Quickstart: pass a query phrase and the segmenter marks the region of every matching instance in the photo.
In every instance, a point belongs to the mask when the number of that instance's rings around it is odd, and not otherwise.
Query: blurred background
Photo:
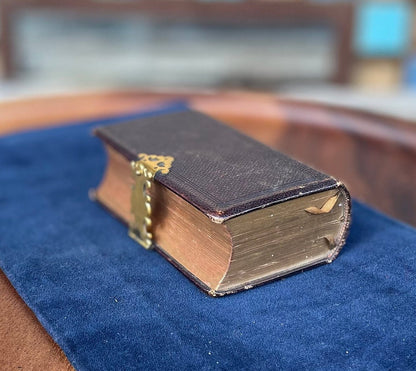
[[[35,95],[113,88],[238,89],[276,93],[286,96],[354,107],[416,120],[416,2],[408,0],[376,0],[366,1],[314,0],[272,1],[255,1],[131,0],[0,0],[1,55],[0,101]]]

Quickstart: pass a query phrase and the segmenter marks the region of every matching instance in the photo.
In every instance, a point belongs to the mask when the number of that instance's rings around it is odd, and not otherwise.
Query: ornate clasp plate
[[[159,171],[163,174],[167,174],[173,162],[174,158],[170,156],[148,155],[142,153],[138,155],[139,161],[131,161],[134,183],[132,188],[131,201],[131,211],[133,215],[133,220],[129,226],[129,236],[135,240],[147,249],[151,249],[153,244],[152,223],[152,210],[150,190],[153,184],[155,175]]]

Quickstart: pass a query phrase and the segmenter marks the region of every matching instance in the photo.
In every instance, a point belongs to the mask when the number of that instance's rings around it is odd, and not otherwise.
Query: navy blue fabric
[[[99,184],[105,165],[105,155],[99,140],[90,136],[91,128],[104,122],[91,122],[84,125],[70,126],[10,136],[0,140],[0,266],[20,294],[77,369],[84,370],[175,369],[357,369],[416,369],[416,331],[416,230],[386,217],[354,201],[352,230],[346,246],[335,262],[238,294],[222,298],[209,298],[157,253],[144,250],[127,236],[125,227],[87,197],[88,189]],[[167,111],[182,109],[181,103],[162,108]]]

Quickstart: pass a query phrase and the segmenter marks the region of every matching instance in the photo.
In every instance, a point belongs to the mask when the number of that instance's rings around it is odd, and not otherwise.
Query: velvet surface
[[[94,126],[124,120],[119,118],[10,136],[0,139],[0,265],[17,290],[75,367],[80,370],[179,369],[375,369],[416,369],[416,230],[388,218],[357,202],[353,206],[353,223],[347,244],[335,262],[238,294],[221,298],[209,298],[157,253],[144,250],[127,236],[126,228],[87,197],[88,189],[99,184],[105,165],[105,154],[100,142],[89,134]],[[163,112],[183,109],[181,103],[161,108]]]

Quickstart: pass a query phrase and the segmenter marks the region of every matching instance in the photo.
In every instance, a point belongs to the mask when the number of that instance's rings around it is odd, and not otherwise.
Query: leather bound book
[[[108,153],[108,165],[101,183],[94,193],[94,198],[128,226],[130,236],[147,248],[154,248],[210,295],[218,296],[239,291],[312,266],[333,261],[344,244],[350,220],[350,196],[344,185],[338,181],[258,142],[211,118],[195,111],[181,111],[97,128],[94,132],[104,143]]]

